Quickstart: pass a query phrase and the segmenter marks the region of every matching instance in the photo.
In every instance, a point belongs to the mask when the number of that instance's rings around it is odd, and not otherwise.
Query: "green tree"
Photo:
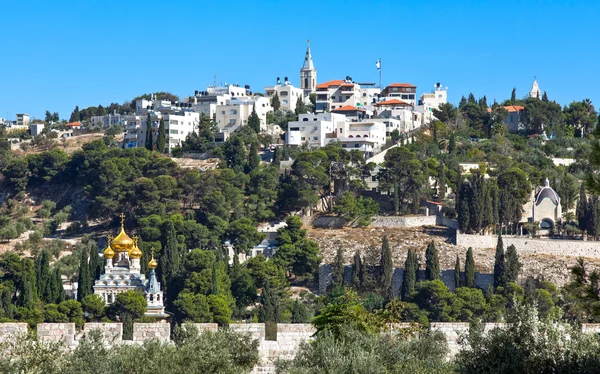
[[[52,303],[56,301],[52,297],[51,280],[51,276],[49,263],[49,259],[50,255],[47,250],[41,252],[36,260],[36,279],[37,291],[40,299],[46,303]]]
[[[343,252],[342,248],[337,248],[336,254],[333,265],[332,274],[332,288],[342,287],[344,284],[344,263]]]
[[[458,253],[456,257],[455,268],[454,279],[455,285],[455,289],[461,287],[461,275],[460,260],[458,255]]]
[[[502,236],[499,234],[498,238],[495,255],[494,270],[494,287],[496,288],[500,286],[504,286],[506,284],[505,279],[505,257]]]
[[[152,124],[151,115],[149,114],[148,113],[146,127],[146,131],[145,148],[150,151],[152,151],[154,147],[153,144],[153,135]]]
[[[446,177],[444,168],[445,168],[444,164],[440,162],[438,180],[438,194],[440,199],[445,199],[446,191]]]
[[[172,303],[176,297],[178,288],[177,284],[178,284],[177,280],[181,273],[182,269],[182,258],[173,221],[168,219],[162,224],[161,233],[162,254],[160,263],[162,278],[162,284],[165,289],[166,298],[168,303]]]
[[[250,147],[250,150],[248,156],[248,169],[250,172],[258,168],[260,164],[261,159],[258,153],[258,148],[256,144],[252,143]]]
[[[465,267],[465,286],[471,288],[475,287],[475,278],[474,261],[473,250],[470,246],[467,250],[466,254]]]
[[[279,302],[279,297],[276,291],[272,288],[268,282],[262,290],[261,299],[261,306],[260,315],[262,321],[271,322],[278,322],[280,317]]]
[[[402,300],[406,301],[410,299],[415,290],[415,286],[417,281],[417,276],[418,266],[417,261],[416,254],[413,250],[409,248],[406,260],[405,259],[402,284],[400,293]]]
[[[353,256],[352,273],[352,285],[357,291],[362,290],[364,282],[364,264],[362,260],[360,250],[357,250]]]
[[[516,100],[516,88],[513,88],[511,94],[511,99],[510,99],[513,104]]]
[[[423,166],[414,153],[404,147],[395,147],[386,152],[384,166],[379,173],[379,185],[381,190],[390,193],[395,212],[398,214],[401,207],[409,207],[411,212],[416,212],[420,200],[424,193],[427,177],[423,171]]]
[[[91,280],[90,269],[88,261],[88,253],[85,249],[81,249],[78,278],[77,301],[81,302],[86,296],[92,293],[92,285]]]
[[[509,245],[506,251],[505,267],[505,271],[504,275],[506,283],[517,283],[518,278],[521,267],[521,263],[520,263],[517,251],[514,245]]]
[[[160,154],[165,152],[166,140],[166,133],[164,121],[162,118],[160,121],[158,132],[157,143],[157,150]]]
[[[309,322],[309,314],[308,309],[303,303],[298,300],[295,300],[293,305],[292,312],[292,323],[305,323]]]
[[[580,187],[580,191],[579,198],[577,204],[576,210],[576,214],[578,222],[578,226],[580,230],[584,231],[587,226],[588,206],[586,193],[585,189],[585,185],[583,182]]]
[[[307,109],[302,96],[299,96],[297,100],[295,109],[295,113],[297,116],[301,114],[307,113]]]
[[[118,294],[116,297],[115,302],[111,305],[110,314],[119,318],[119,319],[123,324],[123,339],[130,340],[133,338],[133,325],[134,321],[141,318],[147,310],[147,302],[144,296],[141,292],[133,291],[127,291]]]
[[[94,294],[90,294],[83,299],[81,303],[84,312],[88,321],[99,321],[105,314],[105,308],[106,306],[104,300],[98,295]]]
[[[248,126],[251,128],[258,134],[261,132],[260,123],[260,119],[256,111],[256,104],[254,104],[253,107],[252,111],[248,119]]]
[[[426,280],[439,280],[441,277],[439,261],[438,254],[434,241],[431,241],[428,245],[425,252],[426,262],[425,276]]]
[[[394,272],[393,263],[392,252],[387,235],[383,239],[382,243],[381,254],[380,266],[381,270],[381,283],[380,287],[384,296],[387,300],[391,300],[393,297],[392,283],[393,277],[393,270]]]
[[[69,121],[70,122],[79,122],[80,120],[80,113],[79,108],[77,105],[71,114]]]
[[[314,241],[306,238],[306,230],[302,229],[302,223],[299,217],[295,216],[290,216],[286,218],[286,227],[279,229],[279,236],[277,240],[278,249],[273,257],[274,261],[296,277],[310,279],[316,274],[321,259],[319,255],[319,245]]]
[[[276,92],[273,97],[271,101],[271,105],[273,109],[274,112],[280,111],[281,105],[278,94]]]
[[[230,270],[231,290],[232,295],[235,299],[238,310],[240,310],[254,303],[257,298],[257,288],[254,280],[247,267],[240,265],[239,260],[237,255],[235,255],[233,261],[233,265]]]

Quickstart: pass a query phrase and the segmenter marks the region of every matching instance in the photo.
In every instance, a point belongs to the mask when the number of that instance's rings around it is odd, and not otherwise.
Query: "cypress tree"
[[[459,288],[461,286],[461,282],[460,281],[461,277],[460,260],[458,255],[456,256],[455,269],[454,279],[455,283],[455,288]]]
[[[212,271],[211,288],[211,292],[212,294],[217,295],[219,292],[217,276],[217,261],[215,260],[212,265]]]
[[[391,300],[393,296],[392,286],[393,268],[393,262],[391,248],[389,244],[388,236],[384,236],[382,244],[381,255],[381,260],[380,264],[381,270],[381,279],[380,277],[381,288],[384,296],[387,300]]]
[[[248,126],[251,128],[258,134],[260,133],[260,119],[257,113],[256,112],[256,108],[254,103],[252,111],[248,119]]]
[[[516,100],[516,88],[513,88],[511,94],[511,101],[513,104]]]
[[[292,311],[292,323],[305,323],[309,322],[309,318],[308,311],[305,305],[302,303],[297,299],[296,299],[293,306]]]
[[[101,273],[102,265],[102,259],[99,254],[96,245],[92,244],[89,249],[90,253],[90,278],[92,286],[94,284],[96,279],[98,279]]]
[[[469,191],[470,193],[470,188],[467,188],[466,183],[463,183],[459,194],[458,207],[457,211],[458,215],[458,219],[459,229],[463,232],[468,232],[470,228],[471,224],[469,201],[470,195],[466,192]]]
[[[24,258],[22,261],[22,277],[20,281],[19,294],[19,306],[31,308],[39,301],[37,293],[36,279],[35,264],[30,259]]]
[[[543,92],[542,100],[543,102],[547,102],[549,101],[548,98],[546,91]]]
[[[6,287],[5,286],[0,294],[0,295],[2,303],[2,307],[4,312],[4,317],[7,318],[12,319],[13,317],[12,299],[10,290]]]
[[[415,262],[415,255],[412,249],[409,249],[404,265],[404,268],[402,284],[400,292],[402,300],[407,301],[415,290],[415,286],[417,278],[417,268]]]
[[[338,247],[334,261],[333,267],[332,282],[332,287],[334,288],[338,287],[343,286],[344,280],[344,271],[343,250]]]
[[[578,226],[580,230],[585,231],[587,224],[587,217],[588,205],[585,188],[585,183],[581,183],[579,197],[576,208],[576,214],[578,222]]]
[[[165,152],[166,140],[166,133],[164,121],[162,118],[160,121],[158,132],[157,143],[157,148],[158,152],[163,153]]]
[[[432,240],[427,247],[425,255],[426,259],[426,268],[425,272],[426,280],[438,280],[441,278],[439,261],[438,256],[437,250],[435,247],[434,241]]]
[[[162,226],[162,240],[163,254],[161,263],[163,267],[163,284],[167,286],[180,272],[182,268],[178,242],[175,229],[172,220],[167,219]]]
[[[299,114],[303,114],[307,112],[306,106],[303,100],[302,96],[299,96],[296,103],[295,113],[298,117]]]
[[[494,288],[505,285],[504,278],[505,274],[504,265],[504,251],[502,237],[503,236],[499,235],[495,254],[494,273]]]
[[[277,92],[276,92],[271,101],[271,105],[273,109],[274,112],[276,112],[280,109],[281,105]]]
[[[353,255],[352,276],[352,283],[353,287],[357,290],[362,290],[364,283],[363,278],[364,280],[364,265],[361,256],[360,249]]]
[[[258,153],[258,148],[256,144],[252,142],[248,156],[248,167],[249,171],[255,170],[255,169],[259,167],[261,159]]]
[[[439,172],[438,185],[439,183],[439,196],[441,199],[445,199],[446,191],[446,178],[445,174],[444,165],[443,163],[440,163]]]
[[[91,294],[91,290],[92,286],[91,284],[90,267],[88,262],[88,258],[89,252],[85,248],[81,248],[81,252],[79,268],[78,281],[77,301],[81,302],[87,295]]]
[[[475,280],[474,261],[473,250],[470,246],[466,252],[465,271],[465,286],[467,287],[474,288],[475,286]]]
[[[519,274],[521,267],[521,263],[520,263],[517,251],[514,245],[510,245],[507,249],[506,254],[505,277],[505,283],[507,284],[510,282],[516,283],[518,279]]]
[[[152,125],[151,116],[149,112],[147,118],[146,135],[145,144],[145,148],[151,151],[153,150],[153,146]]]
[[[51,292],[49,259],[50,255],[48,251],[44,249],[38,256],[36,263],[36,279],[37,291],[40,299],[46,303],[53,303]]]
[[[453,132],[449,135],[448,152],[452,154],[455,153],[456,149],[456,138],[454,132]]]
[[[276,291],[271,287],[269,282],[267,281],[262,291],[261,298],[261,307],[262,320],[266,322],[279,322],[279,299]]]
[[[54,303],[58,304],[66,299],[66,294],[64,288],[60,271],[57,266],[54,270],[52,277],[52,295]]]

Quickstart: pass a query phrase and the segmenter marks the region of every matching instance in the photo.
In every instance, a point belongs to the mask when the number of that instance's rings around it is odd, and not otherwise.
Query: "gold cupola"
[[[121,230],[119,234],[112,241],[111,245],[112,249],[116,252],[128,252],[133,249],[135,245],[134,241],[128,236],[124,229],[124,222],[125,216],[122,212],[121,217]]]
[[[155,260],[154,255],[154,248],[152,248],[152,256],[151,260],[148,264],[148,268],[150,269],[154,269],[158,266],[158,262]]]
[[[111,242],[112,238],[113,237],[109,236],[107,238],[107,247],[103,252],[104,258],[107,259],[112,259],[115,255],[115,253],[111,247]]]
[[[134,245],[133,247],[128,253],[130,259],[139,259],[142,257],[142,253],[140,249],[138,247],[138,241],[139,239],[136,235],[133,239],[134,241]]]

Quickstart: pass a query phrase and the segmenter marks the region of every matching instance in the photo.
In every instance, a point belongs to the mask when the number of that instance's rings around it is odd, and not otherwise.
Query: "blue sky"
[[[125,101],[145,92],[168,91],[183,97],[212,83],[216,73],[218,82],[249,84],[254,91],[262,91],[278,77],[288,76],[296,86],[306,47],[306,39],[310,39],[319,82],[352,76],[355,81],[378,81],[375,60],[383,59],[383,83],[406,82],[417,85],[419,94],[430,90],[437,81],[449,87],[449,100],[456,104],[462,95],[487,96],[489,102],[508,98],[514,86],[519,97],[528,93],[535,75],[549,98],[563,104],[588,97],[600,108],[598,52],[600,1],[398,1],[321,1],[51,1],[1,2],[0,117],[14,118],[15,113],[25,112],[41,118],[46,110],[58,111],[61,117],[68,118],[75,105],[82,107]]]

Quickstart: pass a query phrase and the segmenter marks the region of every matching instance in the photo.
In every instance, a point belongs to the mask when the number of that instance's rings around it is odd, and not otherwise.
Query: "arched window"
[[[540,229],[544,230],[548,230],[552,229],[553,225],[553,223],[551,219],[545,218],[540,223]]]
[[[153,294],[150,294],[149,297],[149,301],[151,302],[155,301],[154,300]]]
[[[353,138],[353,135],[349,135],[349,138]]]
[[[156,301],[160,301],[160,294],[157,294],[156,297]]]
[[[304,81],[304,88],[308,88],[308,78],[305,78]]]

